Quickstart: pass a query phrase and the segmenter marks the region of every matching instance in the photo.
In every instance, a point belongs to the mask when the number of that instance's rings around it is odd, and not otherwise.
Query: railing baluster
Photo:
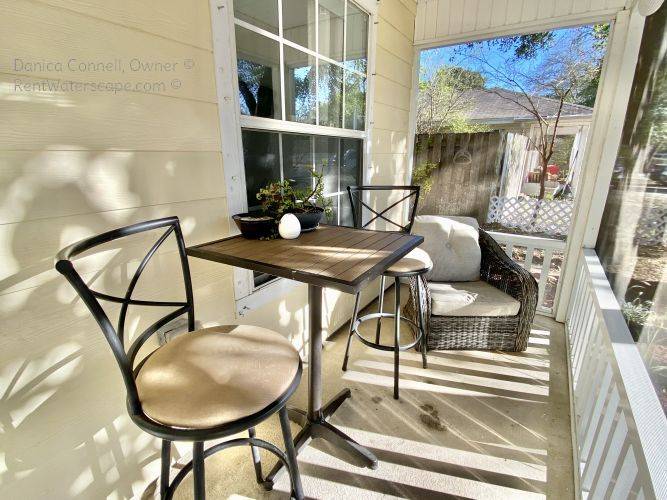
[[[546,288],[548,284],[549,273],[551,262],[554,257],[554,253],[558,251],[564,251],[566,245],[564,241],[558,239],[494,232],[488,233],[500,244],[507,255],[513,260],[530,272],[532,272],[532,266],[534,259],[534,255],[535,249],[544,253],[544,259],[538,285],[538,304],[537,309],[539,313],[553,315],[554,311],[554,307],[545,307]],[[514,257],[513,252],[516,247],[526,247],[526,258],[522,261],[518,261]],[[558,287],[556,287],[556,294],[557,296]]]
[[[542,267],[540,273],[540,277],[538,285],[538,304],[544,307],[544,298],[550,270],[553,253],[553,249],[545,249],[543,258]]]
[[[505,251],[509,258],[513,260],[513,253],[514,245],[508,242],[506,245]]]
[[[664,475],[667,445],[667,421],[639,352],[635,346],[613,291],[593,250],[584,249],[580,257],[566,325],[570,348],[570,362],[574,411],[573,430],[580,463],[575,467],[580,479],[580,495],[584,498],[666,498],[667,486]]]
[[[531,246],[527,246],[526,248],[526,252],[524,262],[524,267],[527,271],[531,272],[532,263],[534,255],[534,252],[535,248]]]

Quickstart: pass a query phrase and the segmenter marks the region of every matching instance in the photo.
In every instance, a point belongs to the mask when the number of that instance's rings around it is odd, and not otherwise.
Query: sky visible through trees
[[[430,79],[442,66],[455,66],[482,73],[486,80],[486,88],[501,88],[516,91],[516,86],[494,76],[493,72],[486,71],[480,58],[494,67],[506,66],[508,61],[522,74],[533,79],[545,70],[545,64],[564,53],[568,53],[572,47],[576,48],[577,56],[598,69],[598,74],[591,75],[594,80],[592,87],[596,88],[608,33],[608,25],[588,26],[561,29],[529,35],[508,37],[492,40],[461,44],[422,51],[420,60],[421,70],[420,78],[422,82]],[[595,95],[593,91],[585,92],[583,88],[587,82],[582,82],[582,91],[574,93],[568,101],[592,106]]]

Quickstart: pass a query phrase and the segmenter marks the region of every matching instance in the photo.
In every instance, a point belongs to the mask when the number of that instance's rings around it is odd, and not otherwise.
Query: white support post
[[[568,243],[564,260],[573,264],[565,267],[560,288],[562,296],[558,298],[557,320],[563,322],[565,318],[576,273],[576,260],[581,248],[592,248],[595,244],[606,199],[612,172],[619,145],[637,60],[643,31],[644,18],[634,9],[619,12],[614,23],[598,92],[590,134],[575,201],[573,225],[568,238]]]

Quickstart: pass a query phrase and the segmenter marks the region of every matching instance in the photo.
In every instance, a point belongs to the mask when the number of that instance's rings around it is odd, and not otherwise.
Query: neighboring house
[[[527,97],[520,93],[498,88],[486,90],[467,90],[462,97],[462,114],[470,122],[477,125],[486,125],[493,130],[501,130],[507,132],[498,195],[512,197],[522,195],[536,195],[539,191],[539,178],[528,174],[539,171],[539,161],[537,153],[530,146],[530,138],[536,138],[539,133],[539,125],[536,119],[528,110],[531,106]],[[564,103],[558,126],[558,138],[574,137],[574,139],[560,142],[557,146],[570,148],[568,165],[558,165],[558,169],[566,173],[573,191],[577,183],[593,109],[583,105]],[[558,112],[559,100],[535,95],[530,98],[542,116],[552,123]],[[553,191],[559,184],[555,181],[546,181],[547,192]]]
[[[503,89],[496,88],[487,90],[478,89],[466,91],[462,97],[465,107],[462,113],[470,122],[477,124],[483,124],[496,128],[508,130],[524,130],[526,125],[536,121],[534,116],[527,110],[531,105],[527,97],[523,94]],[[589,124],[592,116],[593,109],[586,106],[564,102],[561,114],[561,122]],[[555,119],[558,110],[559,100],[535,95],[529,98],[537,108],[541,115],[549,119]]]

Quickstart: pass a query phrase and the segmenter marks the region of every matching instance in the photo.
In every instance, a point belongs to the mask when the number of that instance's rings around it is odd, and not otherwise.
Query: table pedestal
[[[376,457],[368,450],[331,424],[325,420],[334,413],[351,394],[350,389],[345,389],[329,402],[322,407],[322,298],[323,288],[309,283],[308,287],[309,307],[309,323],[310,337],[309,342],[308,407],[307,411],[291,408],[289,412],[290,420],[303,427],[294,439],[294,444],[297,454],[313,438],[319,438],[327,441],[343,451],[350,462],[361,467],[377,468],[378,462]],[[267,487],[272,485],[277,474],[282,469],[282,462],[279,461],[266,478]]]

